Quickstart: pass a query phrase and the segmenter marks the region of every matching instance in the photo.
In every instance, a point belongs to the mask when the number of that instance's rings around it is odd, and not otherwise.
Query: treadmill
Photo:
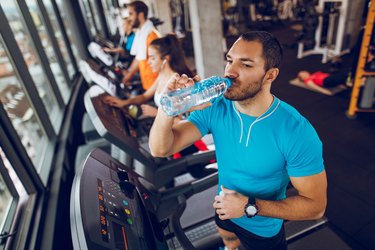
[[[113,57],[109,54],[103,51],[102,46],[100,46],[97,42],[93,41],[87,46],[89,52],[92,57],[98,60],[105,65],[109,67],[114,65],[114,61]]]
[[[88,155],[79,172],[74,179],[71,192],[70,213],[70,222],[73,245],[74,249],[121,249],[125,250],[160,249],[169,249],[164,233],[166,227],[169,226],[169,219],[161,220],[157,212],[165,208],[155,206],[155,204],[168,203],[171,208],[173,230],[185,249],[194,249],[182,230],[178,219],[185,207],[186,198],[205,189],[217,181],[217,175],[162,192],[156,192],[137,174],[129,167],[119,162],[103,151],[95,149]]]
[[[178,175],[186,171],[187,167],[192,164],[205,162],[209,163],[214,156],[213,150],[203,154],[187,156],[183,158],[175,160],[169,160],[153,158],[149,152],[148,148],[147,135],[149,127],[142,125],[142,121],[138,121],[131,117],[127,111],[111,107],[103,103],[101,99],[106,93],[97,86],[93,86],[86,92],[84,100],[86,109],[95,127],[100,135],[119,147],[135,160],[143,164],[143,168],[134,170],[143,178],[143,184],[147,183],[157,189],[162,188]],[[181,243],[186,245],[192,242],[200,249],[209,249],[220,241],[220,237],[217,234],[213,217],[214,213],[211,201],[216,194],[217,189],[216,185],[207,186],[207,190],[198,194],[192,195],[186,204],[186,208],[179,212],[178,220],[182,225],[181,227],[184,231],[184,236],[178,235],[177,239],[172,232],[166,235],[168,247],[171,249],[182,249]],[[286,221],[285,226],[287,242],[294,246],[304,244],[310,245],[308,239],[319,232],[319,235],[335,234],[327,225],[327,218],[322,218],[317,220],[299,221]],[[170,214],[172,209],[168,202],[159,199],[161,203],[158,212],[158,218],[164,218]],[[336,240],[332,239],[331,243],[338,246],[347,245],[341,240]],[[289,195],[292,195],[293,189],[289,189]],[[137,164],[132,164],[133,168]]]
[[[126,153],[127,158],[124,162],[135,168],[136,172],[153,184],[156,188],[160,188],[170,183],[178,175],[186,172],[189,168],[198,164],[208,164],[215,160],[215,152],[211,150],[196,154],[185,156],[183,158],[175,159],[156,158],[151,155],[148,145],[148,134],[152,125],[153,119],[147,118],[133,118],[127,110],[113,107],[103,102],[103,96],[109,95],[98,86],[91,86],[84,96],[85,108],[99,135],[106,139]]]
[[[92,60],[86,60],[88,61],[81,60],[79,63],[79,68],[86,82],[92,85],[98,85],[110,95],[116,97],[124,98],[126,93],[126,89],[121,87],[121,83],[114,72],[107,68],[102,68],[96,63]]]

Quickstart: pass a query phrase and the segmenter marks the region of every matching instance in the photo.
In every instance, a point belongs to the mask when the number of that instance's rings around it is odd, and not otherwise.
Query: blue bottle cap
[[[228,78],[223,78],[227,86],[227,88],[231,87],[232,85],[232,79]]]

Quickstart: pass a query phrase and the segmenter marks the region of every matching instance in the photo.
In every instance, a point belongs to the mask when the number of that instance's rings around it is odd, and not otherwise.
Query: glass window
[[[8,211],[12,201],[12,197],[7,186],[6,185],[0,171],[0,231],[3,227],[3,225],[7,216]]]
[[[92,11],[93,12],[92,15],[93,13],[95,23],[99,33],[105,34],[103,32],[103,28],[100,21],[99,16],[99,11],[97,7],[96,2],[91,0],[90,2]]]
[[[75,74],[74,65],[73,67],[72,61],[68,53],[67,46],[67,45],[64,40],[61,30],[62,29],[59,25],[58,21],[57,21],[55,12],[51,3],[51,0],[43,0],[44,5],[47,11],[51,24],[53,28],[55,37],[58,43],[58,44],[66,65],[70,79],[74,79],[73,78]]]
[[[61,113],[55,96],[52,90],[50,82],[46,76],[37,53],[19,10],[15,4],[14,0],[6,2],[8,3],[3,7],[8,20],[18,45],[23,55],[24,59],[26,63],[31,76],[36,86],[39,95],[42,100],[56,131],[58,130],[61,124],[54,121],[59,121],[59,115],[61,118]]]
[[[2,229],[6,218],[8,214],[10,206],[13,200],[13,197],[0,171],[0,229]],[[27,198],[27,194],[25,189],[10,163],[1,147],[0,148],[0,161],[1,161],[3,165],[0,165],[0,167],[4,167],[5,165],[5,170],[6,170],[18,194],[18,197],[21,199]]]
[[[102,0],[102,4],[104,8],[104,16],[105,16],[108,29],[109,30],[111,35],[116,35],[118,24],[117,26],[116,16],[116,12],[115,8],[110,1]]]
[[[35,114],[35,112],[21,85],[18,77],[15,73],[14,69],[4,48],[2,39],[0,39],[0,99],[3,106],[15,129],[19,136],[22,143],[25,148],[28,155],[36,167],[37,171],[40,172],[43,156],[46,149],[46,142],[47,138]]]
[[[91,37],[93,38],[96,34],[97,33],[95,28],[95,24],[93,18],[93,16],[90,10],[88,1],[87,0],[83,0],[82,2],[83,6],[83,13],[89,27],[87,27],[90,32]]]
[[[36,27],[45,52],[48,58],[50,66],[55,78],[56,82],[63,97],[65,103],[67,103],[69,98],[70,92],[69,88],[62,71],[59,63],[58,63],[56,55],[54,50],[48,33],[47,32],[44,21],[41,14],[37,4],[35,0],[27,0],[26,3],[27,4],[34,23]]]
[[[81,60],[79,55],[77,47],[74,43],[74,39],[72,38],[73,34],[71,28],[71,23],[69,22],[69,18],[66,12],[66,2],[61,0],[56,0],[56,4],[58,5],[59,11],[65,27],[65,30],[69,39],[69,42],[71,46],[76,62],[78,62]]]

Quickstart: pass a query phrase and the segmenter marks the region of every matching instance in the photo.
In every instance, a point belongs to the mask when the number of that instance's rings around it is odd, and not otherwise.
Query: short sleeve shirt
[[[253,117],[240,113],[236,108],[233,102],[223,97],[218,97],[211,106],[202,110],[192,112],[188,118],[199,130],[202,136],[208,133],[212,133],[215,144],[219,176],[219,185],[236,191],[246,196],[267,200],[280,200],[285,198],[286,189],[289,182],[289,177],[300,177],[313,175],[322,172],[324,168],[322,153],[322,144],[313,126],[293,107],[275,97],[273,103],[265,113],[258,117]],[[231,219],[234,223],[255,234],[265,237],[272,237],[278,233],[283,223],[282,219],[260,216],[250,218],[244,217]]]

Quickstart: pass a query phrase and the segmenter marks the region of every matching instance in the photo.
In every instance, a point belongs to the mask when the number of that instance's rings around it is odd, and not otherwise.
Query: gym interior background
[[[118,163],[136,169],[137,165],[148,165],[149,159],[140,151],[132,148],[109,131],[97,131],[98,125],[91,120],[95,114],[88,115],[87,92],[98,83],[84,77],[84,65],[94,67],[96,72],[105,78],[105,84],[113,84],[119,88],[118,79],[110,78],[118,63],[107,65],[88,46],[93,43],[103,47],[116,46],[122,34],[120,22],[127,15],[126,0],[84,0],[72,1],[50,0],[0,0],[0,122],[0,249],[83,249],[88,246],[99,246],[104,238],[100,220],[99,207],[92,207],[93,214],[78,205],[83,198],[73,194],[83,192],[78,176],[84,181],[83,173],[78,170],[92,149],[101,148],[107,154],[93,153],[92,158],[109,157]],[[314,125],[324,145],[324,157],[328,180],[328,205],[324,220],[291,224],[287,227],[288,245],[289,249],[375,249],[375,213],[375,135],[374,95],[375,83],[374,36],[375,2],[368,0],[286,0],[282,1],[260,0],[147,0],[151,19],[161,34],[176,33],[183,47],[188,65],[202,77],[223,74],[226,52],[241,33],[251,30],[266,30],[279,38],[284,48],[284,57],[279,77],[273,84],[272,91],[278,97],[294,106]],[[177,249],[187,238],[199,249],[218,249],[220,244],[209,217],[191,219],[186,211],[199,202],[199,196],[194,196],[188,200],[180,235],[177,227],[170,226],[174,220],[150,221],[165,229],[155,237],[172,249]],[[348,73],[345,81],[324,93],[293,83],[300,70]],[[175,198],[161,204],[183,208],[191,193],[179,188],[180,195],[167,193]],[[117,240],[109,249],[124,249],[113,228],[109,240]],[[151,178],[172,177],[161,171],[149,170]],[[130,189],[123,181],[124,175],[120,173],[115,179],[122,183],[121,191]],[[97,230],[84,227],[91,218]],[[151,160],[156,167],[170,167],[170,165]],[[135,202],[131,212],[143,211]],[[154,185],[160,187],[171,184],[156,181]],[[120,228],[108,214],[106,225],[111,222]],[[147,132],[140,140],[139,145],[147,141]],[[96,189],[90,194],[97,198],[98,193]],[[75,224],[81,220],[82,228]],[[193,221],[184,225],[189,218]],[[151,125],[146,122],[144,129]]]

